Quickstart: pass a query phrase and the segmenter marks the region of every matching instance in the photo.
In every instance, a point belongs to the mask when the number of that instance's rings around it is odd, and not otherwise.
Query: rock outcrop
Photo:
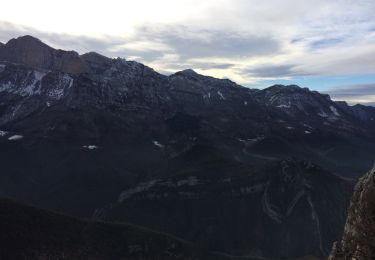
[[[355,188],[350,207],[344,233],[341,241],[335,243],[333,247],[331,255],[329,259],[332,260],[344,260],[348,259],[363,260],[375,259],[375,167],[371,171],[361,178]]]

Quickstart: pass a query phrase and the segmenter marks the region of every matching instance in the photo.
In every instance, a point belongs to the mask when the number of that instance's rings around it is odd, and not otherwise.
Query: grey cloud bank
[[[375,83],[373,84],[352,85],[339,87],[325,92],[331,95],[331,97],[337,100],[345,100],[351,103],[360,103],[373,106],[375,103]]]

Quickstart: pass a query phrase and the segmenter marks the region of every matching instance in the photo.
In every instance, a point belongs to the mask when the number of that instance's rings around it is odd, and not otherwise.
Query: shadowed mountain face
[[[0,130],[22,135],[30,141],[40,138],[46,140],[57,139],[64,142],[78,141],[77,148],[83,145],[105,143],[102,149],[111,149],[108,140],[115,144],[134,141],[147,143],[148,149],[158,148],[152,141],[162,142],[163,147],[175,153],[188,148],[194,140],[207,142],[246,163],[271,160],[296,156],[308,159],[342,175],[356,177],[371,167],[373,160],[371,155],[374,150],[375,108],[360,106],[351,107],[342,102],[338,103],[332,101],[328,96],[294,86],[275,86],[262,90],[254,90],[242,87],[228,80],[222,80],[200,75],[191,70],[182,71],[168,77],[161,75],[142,64],[121,59],[110,59],[95,53],[88,53],[80,56],[69,52],[55,50],[36,39],[29,36],[24,36],[10,41],[0,49],[0,105]],[[195,118],[196,122],[194,131],[181,129],[177,131],[169,123],[175,117],[180,117],[180,125],[188,125],[190,121],[184,122],[182,116]],[[127,143],[126,147],[136,150]],[[164,152],[159,149],[158,157]],[[27,60],[36,58],[37,62]]]
[[[85,259],[89,260],[112,259],[206,259],[228,259],[220,255],[206,252],[183,240],[128,224],[113,224],[89,221],[84,221],[47,211],[20,204],[4,199],[0,199],[0,225],[1,231],[0,238],[1,246],[0,255],[1,259],[65,259],[78,260]]]
[[[171,176],[148,181],[121,192],[117,201],[106,208],[96,210],[94,217],[114,221],[128,221],[176,235],[195,242],[202,247],[217,251],[219,250],[234,255],[289,259],[304,255],[326,256],[333,242],[341,233],[345,219],[346,205],[351,193],[351,185],[314,165],[306,162],[290,160],[256,167],[244,166],[217,158],[216,162],[195,163]],[[210,153],[197,147],[194,154],[190,153],[185,156],[196,162],[195,156],[200,157],[200,153]]]
[[[141,183],[148,183],[157,180],[164,182],[172,178],[197,177],[199,192],[208,192],[207,208],[203,202],[189,204],[189,212],[198,218],[190,232],[183,235],[191,239],[212,238],[212,244],[202,244],[213,248],[225,246],[227,252],[242,254],[253,253],[272,256],[297,256],[311,254],[321,255],[327,252],[327,245],[339,235],[343,217],[337,217],[336,224],[329,225],[333,215],[340,215],[346,206],[346,189],[342,179],[334,177],[326,172],[316,180],[303,170],[299,170],[296,178],[297,186],[285,184],[279,162],[292,157],[308,160],[339,176],[355,178],[372,165],[375,151],[375,108],[360,106],[349,106],[343,102],[334,102],[328,96],[294,86],[273,86],[264,90],[248,89],[230,81],[200,75],[191,70],[180,71],[170,76],[161,75],[143,64],[122,59],[111,59],[95,53],[79,54],[54,49],[29,36],[11,40],[0,48],[0,162],[2,169],[0,176],[0,196],[7,196],[39,206],[78,216],[90,216],[102,208],[113,218],[123,219],[129,216],[113,214],[127,205],[120,203],[117,208],[109,209],[108,205],[117,201],[119,194],[126,190],[137,189]],[[249,216],[260,223],[258,231],[278,242],[256,241],[254,233],[250,235],[238,232],[237,245],[222,238],[233,233],[218,229],[237,219],[237,215]],[[261,183],[260,191],[245,197],[221,197],[217,202],[208,191],[219,186],[218,193],[231,194],[230,183],[220,182],[226,174],[223,169],[230,169],[230,173],[247,185],[238,187],[244,189]],[[311,216],[313,206],[320,219],[326,219],[327,231],[317,228],[316,218]],[[202,208],[217,212],[223,210],[235,213],[217,219],[204,210],[199,213]],[[212,232],[200,230],[206,223],[200,218],[213,219]],[[185,227],[164,227],[160,229],[181,235]],[[296,236],[300,229],[310,232],[310,236],[297,241]],[[144,224],[159,228],[157,219],[146,220],[139,218]],[[253,172],[260,172],[266,164],[277,165],[253,176]],[[327,192],[327,196],[315,202],[314,197]],[[333,187],[332,194],[325,185],[326,181]],[[303,221],[293,230],[295,219]],[[294,249],[289,241],[302,244]],[[191,202],[182,196],[177,202]],[[155,216],[161,217],[166,213],[156,211]],[[139,209],[144,209],[144,201],[140,201]],[[331,209],[324,210],[317,212],[319,207],[326,209],[331,204]],[[253,227],[247,222],[245,231]],[[164,189],[163,184],[151,187]],[[329,234],[317,235],[318,230]],[[313,185],[311,189],[302,179]],[[235,231],[241,228],[231,226]],[[216,241],[213,234],[219,235]],[[193,221],[189,218],[181,221]]]

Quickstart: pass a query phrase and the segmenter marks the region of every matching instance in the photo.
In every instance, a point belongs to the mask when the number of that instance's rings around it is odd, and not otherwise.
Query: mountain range
[[[278,258],[285,259],[311,255],[322,257],[327,255],[333,242],[340,237],[345,221],[346,210],[354,181],[372,166],[375,152],[375,108],[361,105],[350,106],[346,103],[331,100],[329,96],[294,85],[276,85],[263,89],[246,88],[228,80],[201,75],[190,69],[165,76],[140,63],[119,58],[108,58],[92,52],[81,55],[73,51],[56,50],[32,36],[23,36],[0,45],[0,196],[9,197],[44,208],[76,216],[109,221],[124,221],[175,235],[212,251],[219,251],[229,255]]]

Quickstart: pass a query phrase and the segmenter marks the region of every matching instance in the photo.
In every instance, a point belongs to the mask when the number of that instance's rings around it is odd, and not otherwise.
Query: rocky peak
[[[112,65],[113,60],[109,58],[95,52],[88,52],[90,53],[86,53],[80,56],[81,58],[89,68],[91,72],[95,73],[99,73],[102,72],[107,69]]]
[[[343,236],[341,241],[334,244],[329,260],[362,259],[375,259],[375,180],[375,166],[371,171],[361,178],[357,184],[354,192],[349,210],[347,219]]]
[[[302,88],[296,85],[275,85],[257,92],[255,96],[260,102],[272,107],[286,111],[289,114],[296,114],[300,113],[313,115],[325,118],[337,119],[341,116],[340,109],[341,111],[341,106],[332,101],[329,95],[320,93],[316,91],[312,91],[307,88]]]
[[[209,97],[214,93],[219,97],[217,98],[224,100],[225,98],[224,92],[231,92],[236,89],[249,90],[247,88],[240,86],[233,82],[228,79],[221,79],[208,76],[200,74],[191,69],[187,69],[182,71],[177,72],[169,77],[172,83],[175,87],[179,88],[184,91],[190,91],[206,95]]]
[[[107,63],[112,61],[113,60],[109,58],[98,53],[94,52],[89,52],[82,55],[81,56],[82,59],[87,62],[98,63]]]
[[[176,73],[176,75],[181,75],[185,76],[194,77],[200,76],[199,74],[192,69],[185,69],[187,70],[183,70]]]
[[[24,35],[26,36],[21,36],[17,38],[14,38],[8,41],[6,45],[11,46],[23,46],[27,45],[30,47],[32,47],[39,46],[43,48],[46,48],[53,49],[47,45],[37,38],[34,37],[29,35]]]
[[[284,95],[297,94],[309,96],[307,95],[318,95],[325,98],[330,100],[330,96],[326,94],[322,94],[316,91],[312,91],[308,88],[304,88],[297,85],[282,85],[278,84],[267,88],[263,90],[264,92],[273,94]]]
[[[299,86],[294,84],[290,85],[287,85],[277,84],[272,86],[266,89],[269,90],[273,90],[284,91],[288,91],[295,90],[293,91],[309,90],[306,88],[302,88]]]
[[[28,35],[9,40],[0,50],[0,60],[15,63],[19,63],[37,69],[54,70],[74,74],[78,74],[86,71],[87,70],[85,65],[80,58],[77,52],[71,51],[56,50],[34,37]]]

